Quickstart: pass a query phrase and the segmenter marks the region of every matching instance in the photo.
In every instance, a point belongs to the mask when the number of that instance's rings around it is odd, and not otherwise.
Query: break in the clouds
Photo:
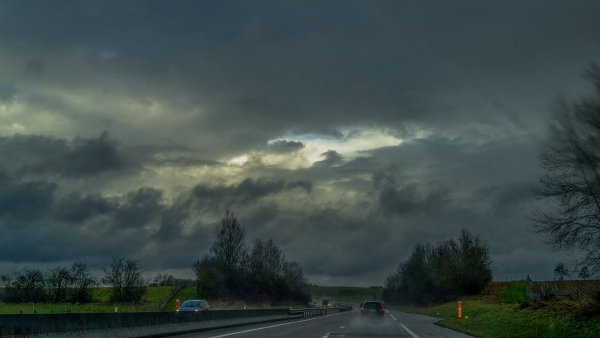
[[[580,74],[593,62],[600,62],[600,4],[596,1],[430,1],[269,1],[234,3],[207,1],[0,1],[0,273],[33,266],[52,267],[83,259],[98,270],[115,254],[140,259],[150,274],[165,270],[188,277],[192,262],[208,253],[214,227],[228,208],[233,210],[247,230],[248,240],[273,238],[290,260],[298,261],[312,283],[335,285],[380,285],[419,241],[433,243],[455,237],[464,228],[489,241],[497,279],[507,275],[530,275],[535,279],[551,278],[554,263],[569,260],[568,253],[553,253],[540,236],[530,233],[527,217],[536,201],[531,191],[540,172],[536,155],[556,98],[578,99],[593,90]]]

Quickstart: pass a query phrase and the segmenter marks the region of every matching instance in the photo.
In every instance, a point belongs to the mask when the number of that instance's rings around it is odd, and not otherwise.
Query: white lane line
[[[346,328],[345,327],[345,326],[341,326],[340,329]]]
[[[400,325],[414,338],[420,338],[410,330],[404,325],[401,323],[398,324]]]
[[[396,322],[397,320],[392,314],[388,312],[389,316],[390,315]]]
[[[319,319],[325,318],[337,315],[342,314],[345,312],[340,312],[336,314],[332,314],[321,317],[316,317],[293,322],[290,322],[266,327],[262,327],[248,330],[241,331],[225,334],[216,336],[212,336],[209,338],[217,338],[230,336],[251,332],[266,329],[282,326],[287,325],[304,322]]]

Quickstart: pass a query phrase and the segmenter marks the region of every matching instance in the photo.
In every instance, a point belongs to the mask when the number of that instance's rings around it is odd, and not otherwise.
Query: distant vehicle
[[[200,311],[209,310],[210,308],[206,300],[189,300],[187,301],[186,301],[182,304],[181,305],[177,311],[179,312],[192,311],[196,312]]]
[[[361,304],[361,318],[368,319],[366,318],[379,319],[384,320],[385,309],[382,303],[378,301],[366,301]]]
[[[329,307],[334,306],[334,303],[332,297],[324,297],[322,301],[322,307]]]

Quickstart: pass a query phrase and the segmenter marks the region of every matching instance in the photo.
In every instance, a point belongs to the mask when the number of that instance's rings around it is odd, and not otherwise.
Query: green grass
[[[93,288],[92,293],[94,299],[93,303],[80,304],[68,303],[57,304],[45,303],[35,303],[37,304],[28,303],[14,304],[0,303],[0,314],[6,314],[33,313],[34,310],[37,313],[57,313],[74,312],[78,313],[105,312],[114,312],[114,305],[116,305],[118,312],[135,312],[156,311],[161,303],[164,296],[169,293],[172,287],[166,286],[162,287],[148,287],[148,292],[141,303],[120,303],[114,304],[109,302],[110,294],[110,288]]]
[[[198,299],[196,292],[196,286],[186,286],[181,289],[168,301],[162,311],[175,311],[175,305],[176,299],[180,299],[180,304],[187,300]],[[209,304],[212,309],[212,306],[209,302]]]
[[[571,302],[531,303],[525,302],[524,291],[524,285],[521,281],[494,287],[491,293],[480,297],[469,298],[462,300],[463,319],[459,320],[457,316],[458,312],[457,301],[429,307],[406,307],[388,306],[390,308],[406,312],[425,314],[443,319],[437,324],[464,333],[468,328],[468,334],[479,338],[512,337],[526,338],[543,337],[600,337],[600,317],[588,317],[580,315],[584,303]]]
[[[380,300],[383,290],[382,288],[351,287],[338,287],[316,286],[309,287],[309,291],[313,300],[318,302],[325,297],[332,297],[334,301],[350,303],[360,303],[366,300]]]
[[[504,291],[503,300],[505,304],[519,304],[525,302],[527,299],[525,293],[525,282],[513,282],[508,285]]]

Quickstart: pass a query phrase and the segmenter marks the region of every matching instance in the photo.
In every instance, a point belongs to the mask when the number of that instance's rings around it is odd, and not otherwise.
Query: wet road
[[[445,337],[450,338],[459,338],[470,337],[464,334],[447,329],[434,324],[438,319],[428,316],[404,313],[393,310],[387,310],[383,320],[372,319],[366,320],[361,318],[359,311],[344,312],[320,317],[306,318],[282,322],[259,324],[235,328],[209,331],[200,333],[181,335],[176,337],[195,338],[215,338],[226,337],[247,338],[270,337],[301,338],[334,338],[371,337],[376,338],[380,337],[439,338]]]

